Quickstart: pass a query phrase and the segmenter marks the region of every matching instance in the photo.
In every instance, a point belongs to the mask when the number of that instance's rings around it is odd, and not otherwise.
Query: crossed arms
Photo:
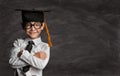
[[[34,56],[43,60],[45,60],[47,57],[46,53],[43,51],[42,51],[35,53]],[[22,54],[23,50],[19,52],[18,51],[17,57],[20,57]]]
[[[50,53],[50,49],[48,45],[44,45],[46,46],[42,47],[43,49],[42,50],[44,51],[40,51],[36,53],[33,55],[27,51],[23,50],[21,50],[20,45],[21,44],[17,44],[21,42],[20,41],[16,41],[14,44],[14,46],[11,50],[11,56],[10,54],[9,64],[14,68],[21,68],[27,65],[30,65],[35,68],[39,69],[43,69],[47,64],[49,60]],[[22,41],[21,43],[23,43]]]

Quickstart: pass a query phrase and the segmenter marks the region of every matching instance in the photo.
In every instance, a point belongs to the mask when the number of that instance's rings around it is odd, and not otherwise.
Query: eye
[[[37,22],[39,23],[36,23],[34,24],[35,28],[40,28],[41,27],[41,23]]]
[[[30,23],[26,23],[25,28],[31,28],[31,24]]]
[[[34,25],[38,26],[41,26],[41,23],[39,22]]]

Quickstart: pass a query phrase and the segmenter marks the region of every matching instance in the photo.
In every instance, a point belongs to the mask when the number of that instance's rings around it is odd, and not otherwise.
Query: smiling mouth
[[[30,34],[34,34],[38,32],[30,32]]]

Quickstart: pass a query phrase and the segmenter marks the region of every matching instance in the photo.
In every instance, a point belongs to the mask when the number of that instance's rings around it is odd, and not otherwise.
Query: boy
[[[50,54],[50,48],[52,45],[49,33],[44,17],[44,12],[49,12],[46,10],[34,10],[36,9],[31,10],[27,9],[27,10],[22,9],[21,11],[21,9],[17,10],[22,12],[22,22],[23,20],[22,26],[25,32],[28,37],[29,38],[23,39],[19,39],[15,40],[14,44],[13,42],[13,47],[10,52],[11,52],[10,59],[9,58],[9,63],[12,67],[16,69],[14,74],[16,75],[14,76],[42,76],[42,71],[47,64],[49,60]],[[40,35],[42,31],[45,27],[47,33],[48,39],[48,44],[41,41],[41,39]]]

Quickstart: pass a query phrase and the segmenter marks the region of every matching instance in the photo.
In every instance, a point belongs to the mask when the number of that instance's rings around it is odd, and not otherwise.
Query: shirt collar
[[[34,39],[27,38],[26,41],[28,42],[29,41],[33,41],[35,45],[36,45],[42,42],[41,37]]]

